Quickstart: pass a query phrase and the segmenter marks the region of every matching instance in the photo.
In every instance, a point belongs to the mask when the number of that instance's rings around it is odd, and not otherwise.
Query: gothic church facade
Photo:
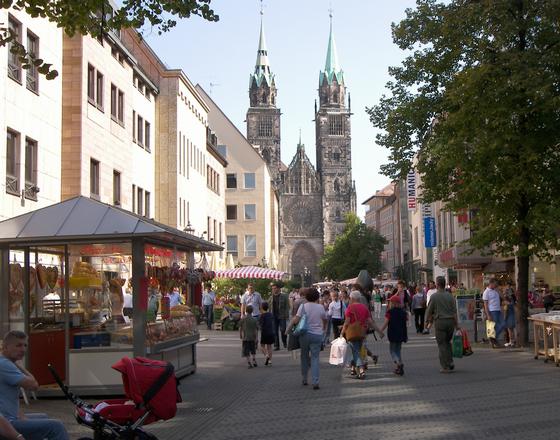
[[[306,276],[306,282],[319,279],[317,265],[326,245],[332,244],[344,228],[345,213],[356,211],[356,190],[352,179],[351,152],[350,98],[347,94],[343,72],[339,65],[331,23],[325,67],[319,76],[319,107],[315,101],[315,115],[316,137],[315,141],[316,169],[310,161],[300,140],[296,153],[289,165],[285,166],[281,159],[280,110],[277,106],[277,96],[276,79],[270,68],[262,20],[255,71],[250,77],[249,97],[250,105],[246,116],[248,140],[260,154],[268,165],[280,203],[280,260],[284,269],[293,276]]]

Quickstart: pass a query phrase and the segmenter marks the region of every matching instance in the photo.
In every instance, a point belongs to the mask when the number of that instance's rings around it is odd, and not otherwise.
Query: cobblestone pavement
[[[380,356],[379,365],[370,368],[365,382],[353,379],[340,368],[328,365],[328,349],[321,353],[321,390],[301,386],[298,360],[286,351],[274,352],[273,366],[264,367],[261,354],[259,368],[249,370],[240,355],[240,343],[236,332],[200,331],[209,340],[198,345],[199,360],[197,373],[183,379],[180,387],[184,401],[174,419],[149,426],[160,439],[231,440],[341,439],[345,438],[380,439],[559,439],[557,420],[560,408],[560,368],[534,360],[529,350],[492,350],[483,345],[474,347],[476,353],[470,357],[456,360],[456,373],[440,375],[435,341],[426,335],[414,336],[402,347],[406,375],[399,377],[393,375],[387,340],[369,344]],[[72,420],[72,408],[66,401],[53,399],[32,402],[29,411],[44,411],[65,421],[72,438],[89,433]]]

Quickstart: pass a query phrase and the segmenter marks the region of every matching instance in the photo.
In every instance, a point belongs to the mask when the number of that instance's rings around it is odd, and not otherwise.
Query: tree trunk
[[[524,347],[528,346],[529,342],[529,324],[528,320],[529,314],[529,304],[528,300],[529,282],[529,267],[530,257],[528,252],[530,237],[530,233],[526,227],[521,227],[519,247],[519,252],[517,260],[518,266],[517,283],[517,287],[519,294],[517,309],[518,323],[517,321],[518,337],[517,342],[519,346]]]

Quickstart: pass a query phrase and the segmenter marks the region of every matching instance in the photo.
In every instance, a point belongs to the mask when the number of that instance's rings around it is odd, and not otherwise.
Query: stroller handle
[[[62,391],[67,399],[71,401],[71,402],[78,407],[83,408],[88,412],[90,412],[90,405],[85,402],[69,391],[68,387],[63,383],[60,377],[54,367],[49,363],[47,366],[51,374]]]

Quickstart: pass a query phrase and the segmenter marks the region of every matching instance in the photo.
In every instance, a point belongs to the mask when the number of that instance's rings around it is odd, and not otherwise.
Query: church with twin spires
[[[268,166],[279,198],[280,258],[288,272],[294,276],[301,275],[307,277],[307,281],[319,279],[317,264],[327,245],[332,244],[344,228],[345,215],[350,212],[356,213],[356,196],[355,185],[352,179],[351,152],[350,97],[346,90],[343,71],[339,66],[332,26],[332,15],[325,66],[319,77],[319,102],[315,101],[314,117],[316,136],[315,143],[316,169],[309,159],[300,138],[295,155],[287,167],[281,160],[281,110],[277,106],[277,94],[276,79],[269,63],[262,18],[255,70],[250,76],[249,94],[250,102],[246,117],[247,127],[247,139],[260,154]]]

